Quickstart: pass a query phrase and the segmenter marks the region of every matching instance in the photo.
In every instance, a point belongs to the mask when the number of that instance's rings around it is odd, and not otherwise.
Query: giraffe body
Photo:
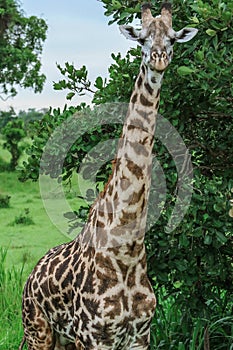
[[[148,325],[154,312],[155,302],[154,294],[146,276],[146,265],[144,248],[141,253],[141,261],[130,265],[119,261],[117,266],[110,252],[98,253],[91,247],[82,254],[80,240],[77,239],[67,245],[63,245],[53,249],[39,262],[29,279],[25,289],[24,308],[26,312],[24,322],[29,349],[45,349],[43,340],[41,348],[38,340],[47,338],[48,349],[53,349],[55,342],[62,344],[65,350],[68,344],[76,343],[76,347],[82,349],[81,344],[85,344],[84,349],[130,349],[132,344],[138,344],[134,349],[143,349],[144,343],[148,342]],[[36,315],[36,323],[31,323],[31,314]],[[136,281],[136,273],[141,275],[140,281]],[[37,339],[38,344],[34,348],[34,343]],[[38,286],[33,285],[36,279]],[[132,255],[136,254],[132,248]],[[55,273],[55,278],[50,277]],[[71,272],[75,267],[75,273]]]
[[[153,18],[147,4],[142,9],[142,28],[140,32],[129,26],[121,26],[121,31],[127,37],[140,42],[142,46],[142,62],[140,72],[135,84],[117,153],[113,172],[103,192],[92,206],[87,222],[81,234],[69,243],[51,249],[38,263],[27,280],[23,296],[23,315],[24,335],[29,350],[145,350],[149,348],[150,338],[150,325],[156,305],[156,300],[147,275],[146,255],[144,241],[151,172],[153,140],[163,74],[172,58],[172,43],[190,40],[196,33],[196,29],[186,28],[176,33],[172,28],[170,6],[166,3],[162,7],[161,16]]]

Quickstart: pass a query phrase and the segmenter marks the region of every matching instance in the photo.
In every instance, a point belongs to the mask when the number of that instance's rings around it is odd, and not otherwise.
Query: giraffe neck
[[[149,70],[142,64],[130,101],[126,119],[123,127],[123,131],[118,146],[113,173],[103,193],[97,200],[91,209],[87,226],[92,235],[87,238],[95,248],[104,248],[123,247],[120,249],[126,249],[127,244],[143,244],[146,224],[147,207],[151,177],[152,153],[156,120],[159,105],[160,91],[163,74],[153,72]]]
[[[130,103],[132,106],[136,105],[137,107],[140,106],[140,108],[145,110],[145,112],[149,113],[154,112],[156,116],[159,107],[160,91],[163,77],[163,73],[159,73],[151,70],[142,63],[140,70],[140,72],[137,78],[133,92],[130,99]],[[127,124],[128,119],[131,119],[131,115],[127,115],[126,122]],[[155,128],[155,119],[151,118],[151,121],[154,121],[153,127]],[[145,126],[146,128],[146,120],[143,120]],[[154,133],[154,128],[150,130]],[[134,114],[133,117],[134,119]]]

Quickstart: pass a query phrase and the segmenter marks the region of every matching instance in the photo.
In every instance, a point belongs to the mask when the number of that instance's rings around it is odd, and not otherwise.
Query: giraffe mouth
[[[151,61],[149,64],[149,66],[151,70],[151,71],[155,71],[161,73],[165,71],[168,66],[168,62],[157,62]]]
[[[168,55],[166,51],[159,52],[158,50],[153,50],[150,55],[150,60],[149,64],[151,69],[153,70],[153,69],[159,72],[163,71],[168,67],[169,63]]]

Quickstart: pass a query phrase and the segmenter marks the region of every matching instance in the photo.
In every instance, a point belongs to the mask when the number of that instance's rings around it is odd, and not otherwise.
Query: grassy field
[[[10,208],[0,208],[0,220],[1,224],[0,239],[0,246],[7,249],[7,254],[6,263],[8,267],[15,267],[20,268],[21,264],[26,262],[30,265],[33,266],[38,259],[52,246],[55,244],[59,244],[68,239],[57,230],[48,217],[45,210],[40,196],[38,183],[27,182],[25,183],[20,183],[17,178],[17,173],[0,173],[0,193],[3,195],[10,195]],[[25,219],[25,224],[18,223],[20,217]],[[28,220],[30,217],[32,221],[32,225]]]
[[[28,183],[22,184],[17,182],[17,174],[13,173],[0,173],[0,193],[10,195],[10,208],[0,208],[0,220],[1,224],[0,237],[0,341],[0,349],[5,350],[13,350],[17,349],[22,335],[21,314],[21,298],[23,285],[28,275],[39,258],[51,247],[68,240],[68,237],[63,236],[53,225],[48,218],[43,206],[38,190],[38,184],[34,183]],[[29,210],[30,216],[33,220],[34,224],[16,224],[17,220],[20,216],[28,219],[29,215],[25,215],[25,209]]]
[[[52,247],[69,240],[69,238],[61,233],[50,220],[44,208],[39,189],[39,184],[36,182],[30,182],[22,183],[18,181],[18,173],[4,171],[0,173],[0,196],[10,196],[9,208],[0,208],[0,221],[1,225],[0,232],[0,350],[17,350],[22,336],[21,311],[21,299],[23,286],[28,275],[40,257],[44,255],[46,251]],[[9,160],[9,156],[8,152],[0,148],[0,164],[3,169]],[[72,195],[70,200],[72,203]]]
[[[39,182],[34,182],[28,181],[23,183],[18,180],[19,173],[7,171],[10,159],[10,153],[2,148],[3,140],[0,135],[0,229],[0,350],[14,350],[18,349],[23,333],[21,318],[21,302],[23,286],[29,274],[37,262],[50,248],[70,240],[68,233],[68,220],[63,217],[63,212],[59,210],[62,202],[59,198],[59,193],[55,193],[56,215],[55,220],[51,220],[47,214],[40,193],[41,188]],[[64,188],[65,198],[72,211],[77,209],[85,203],[76,197],[80,194],[80,187],[83,194],[90,185],[77,177],[73,179],[72,188],[68,186]],[[1,197],[5,199],[8,195],[9,201],[9,207],[4,208],[1,204]],[[63,231],[58,229],[55,223],[60,227],[62,226]],[[20,162],[26,158],[24,154]],[[73,232],[73,236],[77,233]]]

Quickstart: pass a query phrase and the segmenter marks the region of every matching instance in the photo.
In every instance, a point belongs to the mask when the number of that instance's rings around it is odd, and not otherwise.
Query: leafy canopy
[[[27,88],[31,87],[36,92],[41,92],[45,81],[45,75],[40,73],[41,66],[40,57],[42,50],[42,45],[46,38],[47,25],[44,20],[36,17],[35,16],[25,17],[16,0],[0,0],[0,85],[0,97],[3,99],[9,96],[15,96],[17,93],[16,87],[17,85],[23,88]]]

